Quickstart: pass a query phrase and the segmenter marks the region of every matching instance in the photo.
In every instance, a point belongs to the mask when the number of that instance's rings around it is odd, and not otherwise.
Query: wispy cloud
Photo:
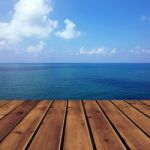
[[[141,15],[140,18],[141,21],[150,21],[150,16],[146,15]]]
[[[45,43],[42,41],[41,40],[38,44],[34,45],[28,47],[27,50],[29,53],[38,53],[42,51],[43,51],[44,47],[45,47]]]
[[[143,54],[141,53],[145,54],[143,53],[147,54],[150,54],[150,49],[143,48],[138,45],[137,46],[130,50],[130,54],[131,53],[138,55],[136,54]]]
[[[82,47],[80,50],[79,54],[84,55],[101,55],[106,56],[111,55],[116,53],[117,49],[115,48],[111,48],[113,49],[105,47],[100,47],[96,49],[88,50],[86,50]]]
[[[76,30],[76,24],[70,20],[68,19],[67,18],[64,22],[66,25],[65,29],[61,31],[58,31],[56,34],[56,36],[58,36],[65,39],[71,39],[79,37],[81,34],[81,32]]]

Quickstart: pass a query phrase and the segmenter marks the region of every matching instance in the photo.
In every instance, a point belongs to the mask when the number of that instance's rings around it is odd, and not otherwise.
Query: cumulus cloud
[[[71,21],[72,20],[66,19],[64,22],[66,25],[65,29],[56,33],[56,36],[58,36],[65,39],[71,39],[79,37],[81,34],[81,32],[76,30],[76,24]]]
[[[53,10],[50,4],[47,3],[47,0],[19,0],[16,4],[13,11],[12,18],[10,21],[11,22],[0,22],[0,38],[1,48],[2,46],[4,47],[7,45],[12,43],[21,41],[24,38],[33,37],[37,38],[42,38],[47,36],[55,29],[57,25],[57,22],[58,21],[49,19],[49,15]]]
[[[142,48],[138,45],[129,51],[131,52],[129,53],[138,54],[143,54],[141,53],[146,54],[150,54],[150,49]]]
[[[33,45],[28,47],[27,50],[29,53],[35,53],[36,52],[37,53],[43,51],[44,47],[45,47],[45,43],[42,41],[40,41],[37,45]]]
[[[141,21],[150,21],[150,16],[145,15],[141,15],[140,18]]]
[[[111,49],[106,47],[101,47],[96,49],[88,50],[84,50],[83,46],[82,48],[81,48],[79,53],[82,55],[101,55],[105,56],[113,54],[117,53],[116,52],[116,48]]]
[[[43,50],[46,43],[43,42],[56,28],[58,24],[57,20],[51,18],[50,16],[53,11],[52,5],[51,4],[51,0],[17,0],[15,5],[14,6],[13,10],[9,11],[9,13],[13,17],[11,17],[10,21],[4,22],[0,21],[0,51],[3,52],[8,52],[23,51],[23,53],[25,49],[30,53],[32,53],[36,51],[38,52]],[[60,32],[55,32],[58,37],[61,37],[66,39],[70,39],[78,37],[81,33],[80,32],[76,30],[76,25],[71,20],[67,19],[65,20],[66,28]],[[37,41],[38,43],[39,44],[33,45],[25,41],[29,41],[31,39],[35,39],[30,41]],[[26,45],[24,46],[29,48],[20,47],[21,44]],[[32,45],[30,46],[27,45]]]

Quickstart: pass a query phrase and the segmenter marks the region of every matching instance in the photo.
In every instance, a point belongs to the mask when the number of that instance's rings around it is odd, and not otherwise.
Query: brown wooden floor
[[[21,150],[25,149],[36,150],[56,150],[60,149],[71,150],[90,150],[94,149],[103,150],[122,150],[126,149],[139,150],[150,150],[150,101],[101,101],[103,100],[97,101],[93,100],[77,101],[72,100],[68,101],[62,100],[49,101],[45,100],[41,101],[19,101],[15,100],[11,101],[0,100],[0,150]]]

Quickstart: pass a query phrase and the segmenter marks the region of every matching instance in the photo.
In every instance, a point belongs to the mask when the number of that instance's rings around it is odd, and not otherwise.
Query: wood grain
[[[0,100],[0,107],[1,107],[10,102],[11,101],[5,100]]]
[[[150,107],[144,104],[139,101],[135,100],[128,100],[127,102],[137,109],[143,113],[147,116],[150,117]]]
[[[99,104],[106,114],[111,121],[122,137],[129,147],[130,149],[139,150],[147,150],[150,145],[150,141],[148,137],[141,131],[124,115],[110,102],[108,101],[98,101]]]
[[[150,100],[142,100],[139,102],[141,102],[149,106],[150,106]]]
[[[127,103],[123,101],[112,101],[126,116],[127,114],[128,119],[129,118],[138,126],[146,133],[150,136],[150,119],[146,116]]]
[[[108,121],[99,107],[95,101],[83,101],[86,112],[90,125],[93,135],[97,150],[98,149],[107,150],[111,147],[111,150],[124,150],[125,148],[117,135]]]
[[[20,101],[14,100],[15,101],[11,101],[3,106],[3,107],[0,108],[0,120],[2,118],[6,115],[13,110],[24,101]]]
[[[41,126],[38,131],[36,135],[33,140],[33,141],[29,147],[30,150],[38,150],[36,149],[45,150],[56,150],[60,148],[61,140],[62,136],[62,132],[63,128],[65,115],[66,109],[66,101],[54,101],[54,102],[51,107],[41,125]]]
[[[44,101],[44,100],[42,101],[34,107],[34,109],[28,114],[26,116],[9,134],[3,141],[0,145],[0,149],[4,149],[11,148],[11,150],[22,149],[24,149],[30,140],[33,134],[36,130],[41,121],[48,109],[51,103],[50,101]]]
[[[18,107],[8,115],[1,119],[0,122],[0,143],[4,137],[20,122],[26,115],[38,102],[39,101],[26,101],[24,102]]]
[[[66,127],[65,131],[64,144],[64,150],[91,150],[92,148],[92,144],[90,140],[90,137],[86,121],[81,102],[79,101],[69,101],[67,115]]]
[[[11,100],[13,101],[0,100],[0,150],[28,150],[26,149],[35,150],[63,150],[61,149],[68,150],[111,150],[122,150],[126,149],[137,150],[149,150],[150,144],[150,137],[149,139],[150,131],[149,127],[150,125],[150,107],[148,101],[124,101],[96,100],[87,100],[83,101],[79,100],[71,100],[67,101],[63,100],[57,100],[53,101],[49,100],[35,101],[29,101]]]

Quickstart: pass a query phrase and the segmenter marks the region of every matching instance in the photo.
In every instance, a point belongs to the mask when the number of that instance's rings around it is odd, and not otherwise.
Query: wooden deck
[[[90,150],[94,149],[101,150],[123,150],[127,149],[136,150],[150,150],[150,101],[118,101],[104,101],[100,100],[98,101],[92,100],[78,101],[72,100],[66,101],[60,100],[50,101],[46,100],[40,101],[19,101],[15,100],[11,101],[0,100],[0,150],[21,150],[25,149],[34,150],[56,150],[60,149],[69,150]]]

